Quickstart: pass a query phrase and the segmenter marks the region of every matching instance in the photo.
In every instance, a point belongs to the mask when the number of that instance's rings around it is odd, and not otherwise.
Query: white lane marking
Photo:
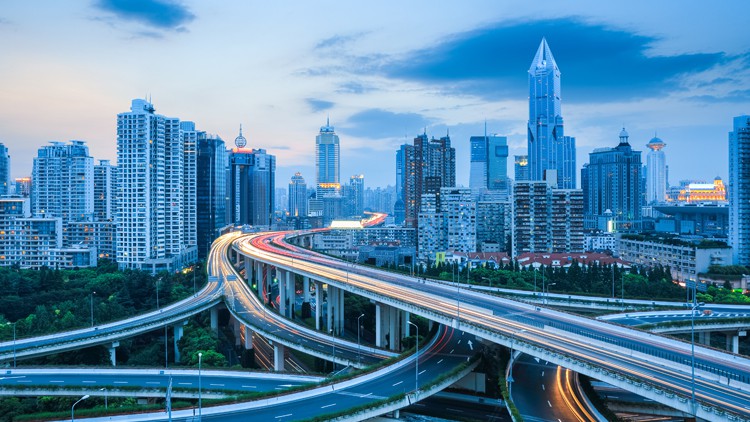
[[[336,403],[332,403],[334,404],[324,405],[326,406],[321,406],[321,409],[331,407],[336,405]]]
[[[112,383],[117,384],[126,384],[129,382],[123,381],[115,381]]]
[[[85,380],[81,382],[85,383],[96,383],[96,381],[87,380]]]
[[[423,370],[417,374],[420,375],[424,373],[425,371],[426,373],[426,370]]]
[[[552,407],[552,406],[549,400],[547,402],[550,408]]]
[[[15,382],[20,383],[30,383],[33,381],[29,380],[18,380]]]
[[[450,354],[452,354],[453,353],[455,349],[451,349]]]
[[[158,385],[161,383],[159,382],[146,382],[146,384]]]
[[[224,384],[208,384],[211,386],[224,386]]]
[[[459,340],[457,344],[461,344],[461,341],[463,340]]]
[[[541,386],[543,391],[547,391],[545,390],[545,386],[543,383]]]
[[[542,378],[544,376],[545,372],[546,371],[542,371],[541,374]]]
[[[458,409],[448,408],[445,409],[453,412],[462,413],[463,413],[463,411]]]
[[[275,419],[283,418],[285,417],[292,416],[291,412],[290,414],[286,414],[278,416],[275,417]]]
[[[396,383],[391,386],[396,386],[403,383],[403,381],[400,381]]]
[[[255,386],[247,385],[243,385],[240,387],[247,388],[258,388]]]
[[[440,359],[437,363],[438,364],[440,364],[443,360],[444,359]]]
[[[192,383],[188,383],[182,382],[184,383],[178,383],[178,385],[192,385]]]
[[[48,382],[53,383],[64,383],[64,381],[60,380],[51,380]]]

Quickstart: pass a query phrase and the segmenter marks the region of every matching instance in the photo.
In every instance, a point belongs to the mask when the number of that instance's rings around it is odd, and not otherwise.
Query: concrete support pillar
[[[210,310],[210,324],[211,328],[213,331],[218,333],[218,308],[213,306]]]
[[[306,304],[310,302],[310,282],[309,277],[305,276],[303,276],[303,300]]]
[[[295,285],[295,274],[291,271],[285,271],[286,281],[285,286],[287,290],[286,296],[288,301],[286,312],[286,317],[293,318],[292,311],[293,313],[296,296]]]
[[[287,305],[286,307],[287,295],[286,278],[283,270],[276,268],[278,284],[279,300],[279,313],[282,317],[287,315]]]
[[[322,283],[316,281],[315,284],[316,293],[315,316],[316,326],[316,330],[321,330],[321,321],[322,309],[323,293]]]
[[[702,344],[710,346],[711,332],[707,331],[700,331],[699,338],[699,342]]]
[[[244,340],[244,349],[249,350],[253,348],[253,342],[252,337],[253,333],[250,327],[246,325],[243,325],[244,333],[243,332]]]
[[[242,324],[237,320],[233,318],[232,319],[232,324],[234,333],[235,341],[235,346],[239,346],[242,344],[241,340],[241,326]]]
[[[284,355],[285,349],[283,345],[276,343],[274,346],[274,371],[284,371]]]
[[[410,336],[410,323],[409,325],[410,317],[410,313],[406,311],[400,311],[401,315],[401,323],[402,321],[401,330],[404,338]]]
[[[256,280],[258,287],[259,297],[265,306],[267,302],[267,288],[268,284],[266,279],[267,271],[266,265],[261,262],[256,262]]]
[[[247,258],[245,258],[244,266],[245,270],[245,277],[247,281],[248,284],[252,285],[253,277],[253,263],[251,259]]]
[[[237,252],[232,249],[229,250],[232,250],[235,255],[235,262],[238,267],[242,264],[242,255],[238,252]]]
[[[335,297],[337,289],[329,284],[327,290],[327,305],[326,326],[326,330],[329,332],[334,329],[333,320],[333,313],[335,310]]]
[[[173,327],[174,347],[174,351],[175,363],[179,363],[181,359],[178,343],[183,336],[184,332],[183,328],[187,321],[177,323]]]
[[[112,366],[116,366],[116,349],[119,345],[119,341],[116,341],[111,343],[108,349],[109,351],[110,359]]]
[[[389,350],[399,350],[400,340],[398,333],[398,309],[393,307],[389,306]]]
[[[388,319],[389,315],[389,306],[381,303],[376,303],[376,347],[384,347],[386,343],[386,336],[389,329]]]
[[[344,315],[344,308],[345,310],[344,299],[345,291],[341,289],[337,289],[337,293],[338,305],[336,309],[336,330],[339,335],[343,336],[344,330],[344,324],[345,320]]]

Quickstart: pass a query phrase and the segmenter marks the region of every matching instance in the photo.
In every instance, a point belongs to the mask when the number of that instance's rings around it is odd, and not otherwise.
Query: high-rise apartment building
[[[28,198],[31,196],[32,181],[31,177],[22,177],[15,179],[15,195]]]
[[[10,171],[11,163],[11,159],[8,148],[2,143],[0,143],[0,196],[7,195],[11,193],[11,169]]]
[[[198,257],[195,245],[186,245],[184,226],[185,214],[184,194],[184,141],[179,119],[156,114],[152,103],[142,99],[134,99],[130,111],[117,115],[117,171],[116,258],[120,268],[142,269],[154,272],[164,270],[170,271],[181,267]]]
[[[226,176],[227,153],[224,141],[220,137],[209,135],[202,131],[197,133],[196,160],[196,200],[198,205],[196,211],[197,232],[196,237],[199,259],[207,256],[212,242],[219,236],[221,231],[228,223],[225,218],[226,214],[226,197],[227,193]]]
[[[729,178],[728,193],[730,206],[729,211],[729,243],[732,247],[733,259],[734,264],[750,266],[750,115],[743,115],[733,118],[733,131],[729,133]]]
[[[98,221],[114,221],[116,213],[116,207],[117,173],[117,167],[111,164],[109,160],[100,160],[99,164],[94,166],[94,219]]]
[[[92,219],[94,211],[94,162],[85,143],[81,141],[71,141],[67,143],[61,142],[54,142],[39,149],[38,154],[33,160],[31,203],[32,214],[37,217],[61,217],[63,228],[68,222],[88,220]],[[62,241],[67,244],[66,238]]]
[[[634,151],[628,141],[629,136],[623,127],[619,137],[620,141],[616,148],[599,148],[590,153],[589,163],[582,169],[582,177],[584,188],[584,211],[586,228],[613,231],[635,231],[641,229],[641,151]]]
[[[439,139],[429,140],[426,133],[414,138],[414,144],[402,148],[405,166],[403,176],[402,191],[404,206],[405,226],[413,228],[417,226],[421,203],[421,197],[425,194],[435,194],[438,205],[440,200],[439,196],[441,187],[455,187],[455,149],[451,147],[449,135]]]
[[[229,158],[230,175],[231,185],[228,187],[232,214],[231,223],[237,225],[247,225],[259,227],[270,227],[274,212],[275,176],[275,156],[266,153],[264,149],[245,148],[246,141],[240,128],[240,134],[235,140],[236,147],[231,150]]]
[[[477,250],[482,252],[497,251],[507,251],[507,240],[510,235],[510,230],[512,218],[512,208],[511,203],[507,200],[498,200],[480,199],[476,205],[476,223],[477,221],[476,236]]]
[[[291,179],[289,183],[288,194],[288,198],[289,202],[288,207],[289,215],[293,217],[307,217],[308,213],[307,211],[308,207],[307,185],[301,173],[297,172]]]
[[[476,214],[476,203],[473,199],[471,189],[450,187],[441,189],[439,194],[428,193],[422,196],[419,216],[418,233],[418,253],[420,260],[431,261],[435,259],[435,253],[448,251],[473,252],[477,249],[476,231],[477,227]]]
[[[528,133],[528,148],[529,180],[536,181],[544,180],[546,170],[557,170],[558,188],[571,189],[576,188],[575,138],[564,136],[563,123],[561,112],[561,94],[560,71],[545,39],[543,39],[528,71],[529,75],[529,110]]]
[[[515,181],[528,181],[530,176],[529,174],[528,159],[528,155],[514,155],[514,175]]]
[[[582,252],[584,248],[583,239],[583,191],[575,189],[557,189],[555,181],[552,177],[550,181],[536,181],[518,182],[514,184],[514,190],[512,255],[516,256],[529,252],[546,252],[550,253],[567,252]]]
[[[655,137],[650,140],[646,146],[650,150],[647,154],[646,159],[646,204],[656,204],[666,202],[667,176],[666,157],[663,148],[667,145],[660,138]]]
[[[182,194],[183,209],[182,214],[183,221],[182,225],[183,235],[183,244],[190,248],[197,247],[197,148],[199,136],[205,136],[205,132],[196,130],[195,122],[190,121],[179,121],[179,127],[182,138],[182,171],[183,175]]]

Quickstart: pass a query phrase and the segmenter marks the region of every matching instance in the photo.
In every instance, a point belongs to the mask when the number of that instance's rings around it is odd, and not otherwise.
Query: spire
[[[235,138],[235,145],[239,148],[243,148],[247,145],[247,141],[245,137],[242,134],[242,126],[240,123],[239,133],[238,137]]]
[[[549,46],[545,38],[543,38],[540,44],[533,60],[529,69],[529,72],[532,73],[538,69],[554,69],[559,72],[556,62],[552,54]]]
[[[326,126],[329,127],[330,127],[330,119],[329,115],[327,115],[327,119]]]

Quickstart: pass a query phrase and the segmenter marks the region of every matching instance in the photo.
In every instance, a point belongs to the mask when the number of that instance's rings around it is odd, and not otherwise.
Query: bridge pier
[[[258,293],[260,299],[265,307],[267,302],[265,295],[266,296],[267,285],[265,277],[266,273],[265,265],[261,262],[257,261],[256,264],[256,278]]]
[[[284,356],[285,348],[282,344],[275,343],[273,347],[274,347],[274,371],[284,371]]]
[[[288,301],[285,316],[289,318],[294,319],[294,308],[296,296],[295,278],[295,274],[291,271],[285,271],[285,275],[286,281],[285,285],[286,289],[286,296]]]
[[[241,325],[242,325],[239,321],[232,317],[231,319],[232,319],[231,323],[233,327],[233,331],[235,339],[235,346],[239,346],[242,344],[241,340]]]
[[[178,323],[173,326],[174,350],[174,355],[175,363],[180,363],[181,357],[178,345],[179,341],[183,337],[184,333],[184,327],[187,323],[187,321],[183,321]]]
[[[328,286],[327,307],[327,322],[326,326],[329,332],[332,330],[336,335],[340,336],[344,330],[344,291],[329,284]]]
[[[244,334],[244,349],[248,350],[253,349],[253,344],[252,335],[253,333],[250,327],[246,325],[243,325],[244,331],[243,336]]]
[[[252,260],[246,257],[244,263],[245,274],[245,278],[248,284],[252,286],[253,282],[253,268],[254,264]]]
[[[322,282],[314,281],[316,293],[315,316],[316,330],[321,331],[322,309],[323,293]]]
[[[745,331],[740,331],[736,332],[732,331],[730,332],[725,332],[726,340],[726,350],[731,352],[735,354],[739,354],[739,337],[744,337],[748,333]]]
[[[112,342],[108,348],[111,363],[113,367],[116,366],[116,349],[119,345],[119,341],[114,341],[116,342]]]
[[[218,315],[218,307],[215,306],[210,309],[210,324],[211,328],[213,331],[218,333],[219,326]]]
[[[285,271],[278,268],[276,269],[278,282],[279,302],[279,314],[282,316],[287,316],[287,303],[288,299],[287,294],[288,293],[287,286],[287,279],[285,275]]]
[[[711,332],[709,331],[700,331],[698,337],[698,342],[704,345],[710,346]]]

